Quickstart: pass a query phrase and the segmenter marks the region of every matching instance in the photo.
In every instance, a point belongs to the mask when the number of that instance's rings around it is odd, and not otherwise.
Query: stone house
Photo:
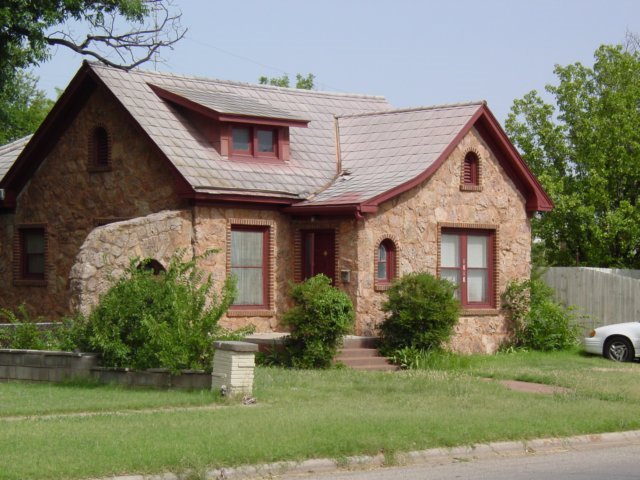
[[[178,248],[193,256],[214,247],[220,251],[200,263],[219,282],[232,273],[239,278],[239,297],[223,321],[228,326],[255,325],[259,331],[278,331],[280,317],[288,306],[288,283],[324,272],[352,298],[357,314],[356,334],[372,334],[383,317],[380,307],[391,281],[406,272],[427,271],[458,283],[463,311],[452,346],[460,351],[494,351],[510,332],[498,298],[509,280],[527,278],[530,270],[531,215],[552,209],[552,202],[531,173],[484,102],[397,110],[381,97],[319,92],[237,83],[137,70],[128,72],[85,62],[38,131],[31,137],[0,148],[0,306],[13,308],[23,302],[38,315],[61,316],[73,309],[88,310],[134,256],[153,258],[160,269]]]

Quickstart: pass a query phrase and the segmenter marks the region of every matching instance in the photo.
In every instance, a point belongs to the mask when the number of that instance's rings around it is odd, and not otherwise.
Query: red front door
[[[302,252],[303,280],[319,274],[323,274],[330,278],[335,286],[335,276],[336,272],[335,265],[335,230],[310,230],[302,232]]]

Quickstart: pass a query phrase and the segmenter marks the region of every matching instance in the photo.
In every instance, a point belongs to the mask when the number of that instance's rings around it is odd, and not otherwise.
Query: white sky
[[[183,11],[182,25],[189,29],[186,37],[173,49],[162,52],[163,61],[156,70],[256,83],[261,75],[273,76],[315,73],[317,89],[383,95],[396,107],[430,105],[484,99],[500,121],[504,122],[513,101],[532,89],[543,90],[546,84],[555,83],[554,65],[580,62],[591,65],[594,52],[599,45],[621,43],[627,30],[640,34],[640,0],[557,0],[553,1],[461,0],[455,1],[383,0],[175,0],[174,4]],[[79,67],[82,59],[61,47],[55,51],[52,59],[34,71],[40,78],[40,86],[53,96],[55,87],[65,87]],[[142,68],[154,69],[150,62]]]

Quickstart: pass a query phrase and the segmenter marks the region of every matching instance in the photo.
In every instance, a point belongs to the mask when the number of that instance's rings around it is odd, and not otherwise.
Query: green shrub
[[[450,337],[459,316],[460,303],[454,296],[456,286],[445,280],[439,279],[428,273],[413,273],[404,276],[392,284],[391,288],[387,291],[388,299],[383,305],[383,310],[389,314],[380,327],[380,350],[386,354],[390,354],[396,350],[409,347],[419,350],[439,349]]]
[[[124,275],[101,299],[99,304],[90,314],[88,326],[88,339],[92,350],[101,354],[104,366],[140,369],[163,367],[176,372],[182,369],[211,369],[213,340],[231,337],[232,333],[218,326],[218,321],[234,300],[236,290],[234,278],[227,279],[219,296],[214,293],[211,276],[206,277],[196,264],[201,257],[188,261],[183,261],[184,251],[180,251],[173,256],[167,270],[156,275],[151,269],[142,268],[139,259],[133,259]]]
[[[350,332],[353,326],[354,318],[354,312],[351,300],[345,293],[331,285],[331,280],[323,275],[318,275],[298,284],[292,285],[291,295],[296,305],[283,316],[283,323],[291,328],[291,332],[285,343],[285,361],[294,368],[327,368],[331,366],[332,359],[336,354],[344,335]]]
[[[0,341],[5,348],[20,349],[47,350],[51,350],[55,349],[55,339],[52,331],[47,329],[40,329],[36,324],[40,319],[32,319],[24,304],[17,308],[16,313],[8,309],[0,309],[0,318],[15,326],[9,328],[3,327],[2,337]]]
[[[462,370],[469,367],[471,363],[470,357],[465,355],[460,355],[439,349],[423,350],[411,347],[406,347],[394,351],[389,357],[391,362],[405,369],[457,370]]]
[[[577,341],[578,327],[576,323],[576,316],[571,309],[564,307],[553,300],[553,290],[538,278],[519,282],[511,282],[507,287],[502,297],[503,305],[508,311],[514,324],[514,346],[546,351],[563,350],[575,346]]]

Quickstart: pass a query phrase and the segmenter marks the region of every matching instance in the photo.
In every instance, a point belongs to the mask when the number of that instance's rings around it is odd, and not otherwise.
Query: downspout
[[[334,122],[336,142],[336,158],[337,162],[336,167],[336,175],[340,175],[342,171],[341,150],[340,143],[340,139],[339,118],[336,116],[334,116]]]

